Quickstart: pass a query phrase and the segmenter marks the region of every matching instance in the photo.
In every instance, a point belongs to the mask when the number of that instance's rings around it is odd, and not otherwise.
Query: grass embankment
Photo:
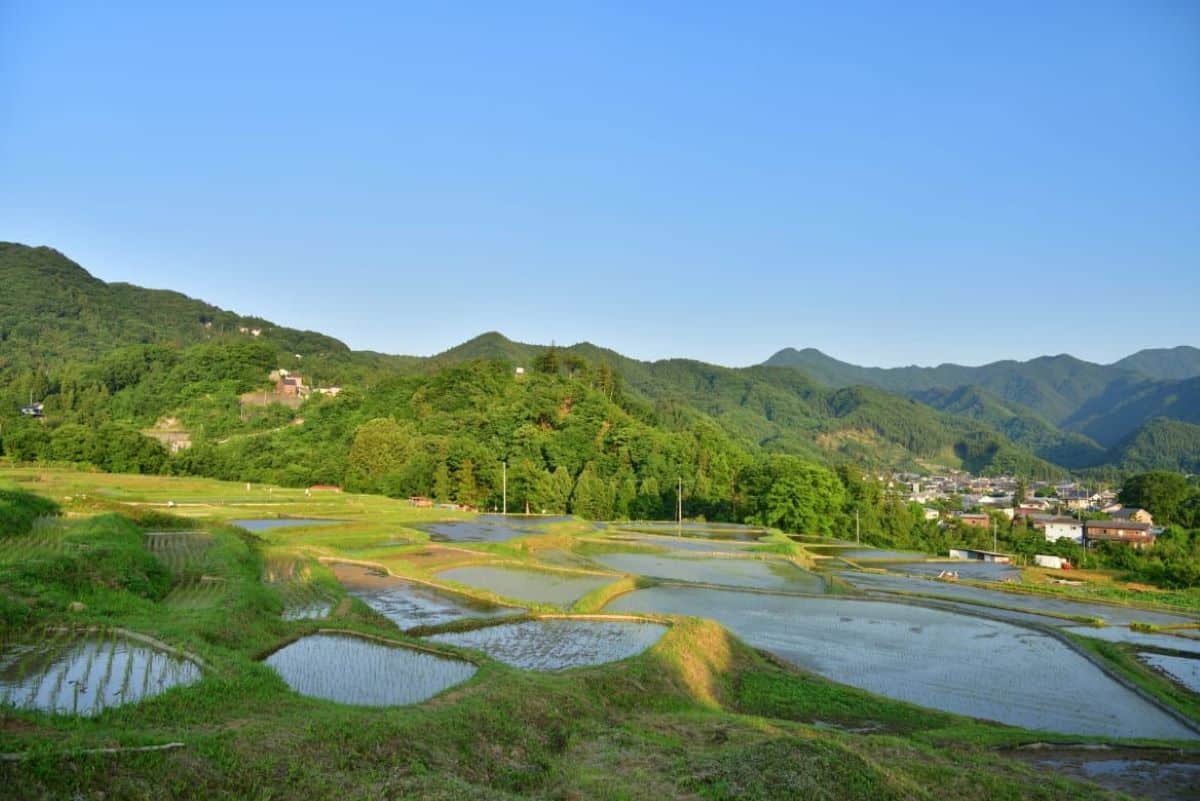
[[[1155,651],[1160,649],[1145,646],[1100,640],[1067,633],[1069,637],[1086,651],[1099,659],[1115,673],[1160,701],[1194,720],[1200,720],[1200,696],[1182,687],[1137,659],[1136,651]]]
[[[475,677],[422,705],[387,708],[354,707],[298,696],[256,658],[305,633],[331,627],[415,643],[359,602],[341,603],[338,620],[283,620],[284,597],[262,578],[295,552],[288,577],[336,592],[321,569],[304,558],[310,535],[300,528],[262,538],[219,525],[210,527],[169,560],[154,555],[142,530],[126,519],[107,515],[64,523],[53,538],[0,565],[0,588],[9,634],[34,635],[45,626],[122,626],[198,655],[207,667],[204,680],[89,720],[22,711],[0,711],[0,752],[31,754],[27,760],[0,763],[0,784],[6,797],[216,798],[649,799],[673,798],[1016,799],[1101,798],[1100,792],[1053,775],[1037,772],[994,753],[989,747],[1038,740],[1077,740],[991,725],[877,697],[794,670],[751,650],[712,622],[680,617],[654,648],[634,658],[607,665],[548,674],[520,671],[482,657]],[[224,591],[209,603],[180,609],[167,602],[198,558],[204,571],[224,580]],[[185,746],[171,751],[114,755],[82,754],[81,749],[177,743]],[[589,608],[623,587],[621,580],[580,601]],[[73,601],[84,602],[84,611],[69,611]]]

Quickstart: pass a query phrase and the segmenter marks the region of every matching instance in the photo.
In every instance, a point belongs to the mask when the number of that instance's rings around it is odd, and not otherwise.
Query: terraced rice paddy
[[[212,537],[199,531],[170,531],[166,532],[147,532],[143,539],[146,548],[168,567],[174,575],[178,575],[201,562],[205,552],[212,544]]]
[[[328,519],[306,518],[266,518],[264,519],[237,519],[228,521],[233,525],[237,526],[252,532],[258,532],[281,528],[327,525],[337,524],[343,521]]]
[[[1107,626],[1102,628],[1084,627],[1070,627],[1063,629],[1070,633],[1111,642],[1120,642],[1168,649],[1196,654],[1200,658],[1200,640],[1175,635],[1134,631],[1125,627]]]
[[[667,521],[638,521],[622,525],[622,529],[638,533],[663,534],[678,533],[683,536],[719,539],[756,540],[768,533],[766,529],[736,524],[716,523],[694,523],[686,522],[681,525]]]
[[[226,594],[227,588],[225,580],[220,578],[202,578],[198,580],[177,584],[163,601],[167,606],[177,609],[197,609],[211,607],[219,603]]]
[[[1147,664],[1161,671],[1179,684],[1196,693],[1200,693],[1200,658],[1192,658],[1149,653],[1141,653],[1137,657]]]
[[[311,568],[305,560],[292,557],[277,557],[268,558],[263,580],[275,588],[282,598],[284,603],[283,618],[287,620],[312,619],[325,617],[329,615],[336,599],[330,591],[312,581]]]
[[[621,532],[605,539],[611,542],[626,542],[638,545],[647,545],[674,551],[684,551],[696,553],[741,553],[754,546],[752,541],[720,540],[686,537]]]
[[[1109,677],[1081,655],[1053,637],[1013,625],[932,609],[881,602],[741,593],[736,591],[681,587],[655,587],[620,596],[608,605],[607,611],[681,614],[713,618],[750,644],[828,678],[919,705],[1035,729],[1083,735],[1196,739],[1197,733]]]
[[[956,573],[960,578],[993,581],[1020,581],[1021,572],[1018,567],[1007,564],[969,560],[956,560],[952,561],[922,562],[889,563],[885,565],[887,570],[916,576],[937,576],[945,571]]]
[[[468,662],[396,645],[391,645],[348,634],[318,634],[302,638],[271,654],[264,662],[275,669],[291,688],[302,695],[343,703],[370,706],[388,706],[418,703],[470,678],[478,668]]]
[[[491,566],[471,566],[449,569],[436,574],[437,578],[456,582],[468,586],[488,590],[502,597],[563,606],[568,606],[587,593],[613,582],[618,577],[574,573],[541,571],[519,568]]]
[[[201,669],[191,662],[115,633],[82,635],[63,633],[34,642],[11,644],[0,653],[0,704],[60,714],[94,716],[109,708],[140,701],[174,687],[200,681]]]
[[[333,568],[334,574],[350,594],[360,599],[373,609],[386,617],[403,630],[421,626],[434,626],[469,617],[489,618],[522,613],[523,609],[487,604],[464,596],[441,591],[428,586],[382,574],[372,569],[356,565],[336,564]]]
[[[1013,593],[961,584],[914,577],[857,572],[842,572],[840,576],[855,586],[863,589],[913,593],[934,596],[949,600],[1009,607],[1033,614],[1069,615],[1103,619],[1108,625],[1127,626],[1137,621],[1166,625],[1195,623],[1194,619],[1181,615],[1099,603],[1090,603],[1022,593]],[[1043,622],[1056,623],[1052,617]]]
[[[493,658],[518,668],[541,671],[550,671],[617,661],[640,653],[655,644],[665,633],[666,627],[658,624],[627,621],[610,621],[575,619],[548,619],[493,625],[468,631],[433,635],[430,640],[482,651]]]
[[[824,590],[824,582],[820,577],[783,560],[727,557],[699,558],[686,558],[638,553],[610,553],[594,556],[594,560],[612,569],[629,574],[688,582],[763,589],[819,593]]]
[[[574,518],[564,516],[506,515],[481,515],[471,520],[429,523],[422,525],[420,529],[426,531],[436,541],[467,542],[500,542],[515,538],[544,532],[547,526],[557,522],[569,521]]]
[[[831,556],[853,561],[868,562],[882,561],[909,562],[919,562],[928,556],[919,552],[888,550],[849,546],[845,547],[829,545],[810,545],[805,546],[812,552],[820,555]]]
[[[1041,768],[1051,770],[1056,774],[1079,778],[1098,784],[1103,787],[1149,801],[1178,801],[1200,797],[1200,762],[1194,754],[1113,748],[1100,751],[1071,749],[1009,752],[1010,755]]]

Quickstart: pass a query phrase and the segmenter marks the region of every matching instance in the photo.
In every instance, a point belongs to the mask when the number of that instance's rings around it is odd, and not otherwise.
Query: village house
[[[1042,530],[1046,541],[1055,542],[1064,539],[1068,539],[1078,544],[1082,544],[1084,537],[1083,524],[1075,518],[1062,516],[1057,516],[1034,521],[1034,527]]]
[[[1154,521],[1152,516],[1147,510],[1140,508],[1118,507],[1109,513],[1111,518],[1115,520],[1144,523],[1152,526]]]
[[[282,369],[277,371],[278,376],[276,379],[276,393],[282,396],[306,397],[309,393],[309,388],[304,384],[302,376],[298,373],[294,374]]]
[[[1081,511],[1096,508],[1096,503],[1102,498],[1099,494],[1080,489],[1067,489],[1059,492],[1058,496],[1061,502],[1071,511]]]
[[[1153,546],[1155,539],[1150,524],[1139,522],[1115,520],[1094,520],[1084,523],[1083,541],[1089,548],[1100,542],[1110,542],[1123,543],[1139,549],[1147,548]]]
[[[991,526],[990,518],[987,514],[981,513],[962,513],[956,516],[964,525],[980,528],[987,528]]]
[[[20,412],[23,415],[38,418],[44,417],[44,406],[42,402],[37,402],[21,407]]]

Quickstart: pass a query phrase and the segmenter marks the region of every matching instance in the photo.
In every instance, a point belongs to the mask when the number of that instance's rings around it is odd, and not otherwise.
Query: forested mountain
[[[1062,473],[1060,469],[1012,443],[986,423],[958,419],[897,395],[864,386],[829,389],[792,370],[769,367],[729,368],[681,358],[643,363],[585,342],[577,345],[553,348],[557,358],[569,367],[575,360],[608,365],[619,375],[631,398],[652,408],[664,425],[682,425],[699,415],[712,419],[744,446],[827,459],[842,459],[879,467],[935,463],[981,472],[1021,472],[1042,475]],[[434,357],[438,363],[453,363],[476,358],[503,359],[516,364],[531,364],[547,352],[547,347],[513,342],[492,331]]]
[[[1121,463],[1121,454],[1106,452],[1136,435],[1157,417],[1191,423],[1200,421],[1200,350],[1186,347],[1140,351],[1111,365],[1099,365],[1064,355],[1021,361],[1002,361],[976,367],[947,364],[934,367],[868,368],[841,362],[813,349],[779,351],[763,364],[792,368],[831,387],[865,384],[911,396],[940,410],[986,422],[1017,444],[1048,460],[1072,468]]]
[[[979,386],[962,386],[954,389],[934,389],[914,393],[914,398],[937,409],[986,423],[1005,435],[1015,444],[1050,462],[1072,468],[1089,467],[1105,461],[1106,451],[1099,443],[1083,435],[1065,432],[1030,411],[1006,402]]]
[[[1161,418],[1156,418],[1138,429],[1116,445],[1109,454],[1108,462],[1118,469],[1127,473],[1160,470],[1180,471],[1190,473],[1200,473],[1200,425]]]
[[[279,326],[257,317],[239,315],[172,291],[148,289],[122,283],[106,284],[54,249],[0,242],[0,379],[17,394],[41,396],[46,371],[67,365],[90,363],[119,347],[134,344],[152,344],[175,348],[227,339],[263,342],[279,354],[286,368],[304,363],[304,369],[331,382],[360,377],[376,369],[392,370],[416,361],[409,358],[351,351],[344,343],[323,334]]]
[[[1178,346],[1173,348],[1151,349],[1142,350],[1113,363],[1114,367],[1131,370],[1156,379],[1184,379],[1200,376],[1200,348],[1189,346]]]
[[[1139,441],[1138,427],[1161,415],[1194,421],[1200,379],[1168,382],[1063,356],[969,368],[954,366],[881,370],[845,365],[813,351],[779,353],[770,365],[734,369],[681,358],[645,363],[589,343],[562,347],[517,343],[491,331],[428,359],[353,351],[334,338],[240,315],[173,292],[102,282],[55,250],[0,243],[0,415],[4,448],[12,455],[91,461],[113,469],[175,469],[233,478],[335,482],[379,489],[386,473],[389,491],[426,492],[477,483],[480,501],[491,497],[493,466],[539,430],[541,460],[529,457],[530,487],[565,469],[574,489],[589,463],[614,497],[618,487],[681,471],[698,486],[714,487],[711,505],[733,504],[738,471],[773,454],[881,468],[960,467],[973,471],[1055,476],[1067,468],[1143,463],[1145,444],[1168,436],[1159,423]],[[238,402],[241,394],[269,389],[268,372],[280,367],[303,373],[309,384],[340,384],[346,391],[337,398],[313,398],[297,410],[276,404],[248,407]],[[366,426],[407,456],[371,479],[352,466],[359,430]],[[187,432],[193,449],[170,457],[143,443],[138,433],[159,425]],[[653,441],[662,452],[678,454],[660,471],[633,458],[631,440]],[[1180,464],[1191,458],[1187,436],[1172,428],[1169,437]],[[45,419],[34,423],[17,412],[31,398],[45,403]],[[929,388],[929,384],[984,375],[988,383]],[[728,486],[689,461],[711,457]],[[908,397],[878,383],[907,387]],[[1052,419],[1029,406],[1055,410]]]

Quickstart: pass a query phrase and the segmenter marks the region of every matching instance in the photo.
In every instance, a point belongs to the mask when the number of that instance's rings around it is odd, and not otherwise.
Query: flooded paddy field
[[[386,617],[403,630],[421,626],[434,626],[469,617],[486,618],[518,614],[525,610],[517,608],[494,605],[384,574],[374,569],[357,565],[337,563],[332,566],[333,573],[350,594],[360,599],[373,609]]]
[[[617,661],[640,653],[659,641],[668,627],[653,623],[575,619],[546,619],[494,625],[468,631],[433,635],[430,640],[483,651],[493,658],[522,669],[548,671]]]
[[[1111,642],[1122,642],[1192,653],[1200,657],[1200,640],[1163,633],[1151,633],[1135,631],[1125,627],[1115,626],[1107,626],[1102,628],[1086,627],[1068,627],[1063,630],[1070,633]]]
[[[458,542],[500,542],[519,537],[543,533],[550,524],[573,520],[570,516],[514,515],[505,515],[487,514],[470,520],[439,522],[424,524],[417,527],[430,534],[435,541]]]
[[[917,576],[929,576],[936,577],[944,571],[957,573],[960,578],[993,581],[1020,581],[1021,575],[1020,568],[1007,564],[969,560],[955,560],[951,561],[889,563],[883,566],[889,571]]]
[[[630,532],[654,534],[668,534],[677,533],[683,536],[717,539],[726,539],[750,541],[759,539],[767,534],[768,530],[760,527],[726,523],[702,523],[686,522],[681,525],[670,521],[637,521],[621,524],[621,530]]]
[[[1138,658],[1145,663],[1157,669],[1182,686],[1195,693],[1200,693],[1200,658],[1194,658],[1148,653],[1139,653]]]
[[[286,620],[316,619],[330,616],[337,598],[333,592],[313,581],[312,568],[306,559],[285,556],[268,558],[262,580],[278,591],[284,603],[282,617]]]
[[[888,550],[860,547],[852,544],[847,546],[812,544],[805,544],[806,549],[815,554],[836,557],[852,561],[869,562],[874,561],[919,562],[929,557],[919,552]]]
[[[227,521],[231,524],[253,532],[258,532],[282,528],[301,527],[338,524],[345,521],[330,519],[305,518],[261,518],[257,519],[238,519]]]
[[[593,560],[622,573],[681,581],[763,589],[819,593],[824,591],[824,582],[820,577],[783,560],[753,559],[730,557],[702,558],[687,558],[637,553],[609,553],[594,556]]]
[[[94,716],[109,708],[140,701],[174,687],[196,683],[202,676],[200,668],[193,662],[116,633],[75,634],[62,633],[34,642],[9,644],[0,654],[0,704],[60,714]]]
[[[828,678],[887,696],[928,707],[1034,729],[1081,735],[1194,739],[1198,735],[1162,710],[1108,677],[1097,667],[1054,637],[1009,624],[944,611],[884,602],[786,596],[686,587],[653,587],[620,596],[607,605],[606,611],[681,614],[712,618],[750,644]]]
[[[1007,752],[1007,756],[1055,773],[1093,782],[1105,788],[1152,801],[1175,801],[1200,798],[1200,756],[1179,753],[1115,748],[1097,751],[1087,750],[1053,749]]]
[[[473,676],[477,669],[475,665],[462,660],[437,655],[399,645],[392,645],[348,634],[314,634],[296,641],[270,655],[264,662],[277,671],[290,688],[303,695],[349,704],[372,706],[386,706],[419,703]]]
[[[488,590],[504,597],[536,602],[568,606],[584,595],[617,580],[616,576],[591,575],[575,573],[541,571],[514,567],[482,566],[470,566],[449,569],[437,573],[436,577],[469,586]]]
[[[846,571],[838,574],[859,589],[908,592],[935,596],[953,601],[962,601],[1010,607],[1034,614],[1043,613],[1101,618],[1110,625],[1125,626],[1137,621],[1165,625],[1195,623],[1195,619],[1181,614],[1153,611],[1094,602],[1069,600],[1039,595],[1006,592],[950,582],[895,575]],[[1044,622],[1055,623],[1051,617]]]
[[[674,536],[658,534],[653,535],[628,532],[620,532],[605,539],[610,542],[626,542],[636,545],[647,545],[672,550],[702,553],[735,553],[744,552],[755,545],[753,541],[730,540],[721,540]]]

